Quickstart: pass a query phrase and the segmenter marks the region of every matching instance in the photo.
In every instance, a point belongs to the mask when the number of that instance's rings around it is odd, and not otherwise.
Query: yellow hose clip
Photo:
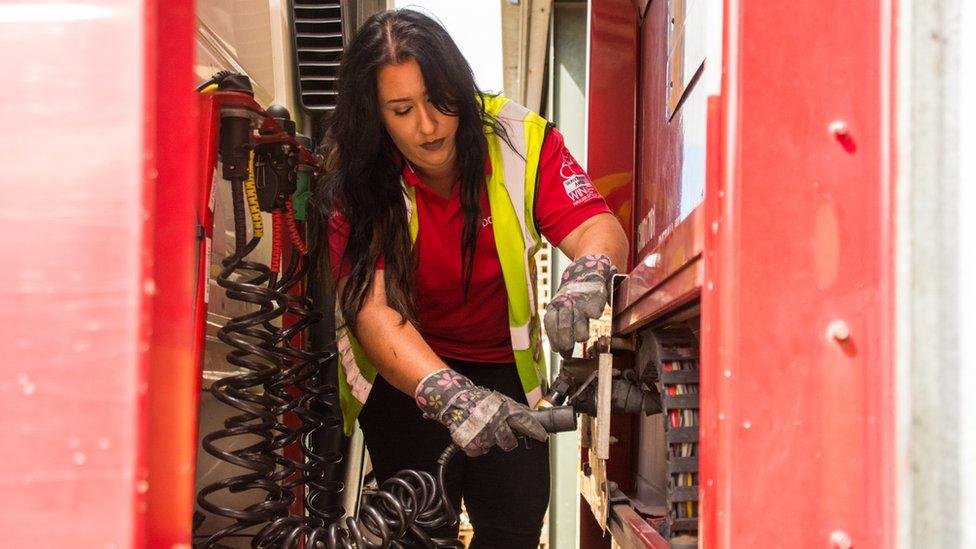
[[[254,150],[249,151],[248,177],[244,185],[245,196],[251,216],[253,235],[256,239],[263,236],[263,222],[257,195],[254,173]]]

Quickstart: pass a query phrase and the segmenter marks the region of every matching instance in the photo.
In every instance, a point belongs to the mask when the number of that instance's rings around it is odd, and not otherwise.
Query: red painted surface
[[[667,235],[661,239],[660,243],[648,253],[641,256],[628,276],[617,289],[613,327],[615,333],[628,334],[651,322],[696,299],[703,284],[704,272],[702,257],[705,239],[705,217],[704,208],[700,207],[693,211]]]
[[[720,369],[717,365],[719,353],[715,343],[720,309],[716,294],[716,278],[720,268],[716,252],[718,235],[722,228],[719,210],[719,196],[725,193],[721,178],[721,168],[724,163],[722,101],[720,96],[711,96],[708,101],[708,111],[706,175],[706,192],[704,210],[709,226],[705,233],[704,274],[707,286],[701,300],[700,365],[701,382],[699,388],[701,406],[699,418],[705,418],[719,401]],[[705,540],[717,539],[717,524],[719,495],[721,488],[714,485],[720,469],[718,461],[719,441],[716,417],[710,421],[701,420],[700,436],[699,481],[703,486],[699,491],[699,511],[701,519],[699,525],[701,538]]]
[[[636,126],[637,42],[638,17],[633,5],[627,0],[599,0],[590,3],[591,34],[590,39],[590,69],[588,87],[587,171],[629,236],[635,228],[633,210]]]
[[[155,2],[123,1],[65,4],[20,3],[6,8],[0,23],[0,66],[4,66],[4,98],[0,110],[7,129],[17,134],[0,148],[3,169],[0,247],[4,265],[0,272],[0,340],[5,344],[0,382],[0,442],[5,450],[0,465],[0,491],[7,495],[0,504],[0,523],[4,547],[129,547],[145,545],[148,348],[154,289],[150,260],[155,181],[155,74],[146,54],[154,48]]]
[[[155,40],[148,53],[154,64],[156,102],[147,106],[147,115],[155,116],[156,202],[151,221],[155,238],[151,258],[155,295],[151,316],[148,435],[147,545],[151,547],[170,547],[190,543],[194,490],[200,374],[195,342],[196,267],[201,243],[197,240],[194,196],[198,193],[198,105],[194,90],[193,58],[194,6],[193,1],[171,1],[156,7]]]
[[[634,232],[633,207],[636,127],[635,123],[637,66],[637,44],[638,14],[631,0],[602,0],[590,3],[591,34],[590,39],[590,69],[588,87],[587,171],[628,234]],[[607,476],[627,492],[633,487],[633,452],[630,417],[615,418],[610,433],[619,440],[611,448],[611,458],[608,462]],[[609,547],[609,536],[604,537],[587,504],[584,500],[581,505],[581,548]]]
[[[633,539],[647,548],[654,549],[670,549],[670,543],[664,539],[651,523],[635,513],[626,518],[624,527],[628,528]],[[664,522],[663,518],[652,522],[656,525]]]
[[[199,231],[203,231],[204,239],[198,249],[197,268],[195,285],[196,295],[194,302],[194,319],[195,333],[193,350],[198,364],[203,365],[206,335],[207,307],[211,258],[211,246],[213,238],[214,212],[211,202],[212,198],[214,175],[218,153],[218,143],[216,137],[219,131],[219,111],[211,94],[194,93],[198,111],[197,143],[199,154],[196,166],[196,188],[194,194],[196,198],[196,222]],[[202,385],[201,376],[197,376],[195,391],[200,393]]]
[[[702,486],[703,546],[707,548],[770,547],[830,547],[831,532],[846,532],[857,549],[892,547],[895,533],[893,366],[893,164],[891,142],[893,8],[888,1],[851,2],[738,0],[726,2],[726,51],[720,131],[721,147],[716,188],[709,189],[709,217],[718,224],[708,254],[707,284],[715,289],[704,293],[702,395]],[[828,127],[838,119],[848,125],[854,149],[839,142]],[[828,335],[828,325],[839,320],[850,326],[850,339],[841,342]]]
[[[660,243],[661,237],[678,220],[681,200],[683,156],[683,113],[681,108],[670,119],[666,116],[668,72],[668,1],[650,2],[640,28],[640,73],[638,111],[638,182],[635,200],[635,223],[639,225],[646,218],[647,233],[643,242],[635,236],[635,258],[644,258]]]
[[[633,5],[640,17],[642,17],[646,11],[648,4],[650,0],[632,0]]]

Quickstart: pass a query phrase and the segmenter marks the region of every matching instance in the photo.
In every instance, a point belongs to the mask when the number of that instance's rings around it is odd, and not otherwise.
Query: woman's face
[[[382,117],[390,136],[401,153],[422,174],[439,174],[454,170],[457,158],[455,136],[458,126],[458,117],[443,114],[429,101],[425,83],[420,67],[413,58],[396,65],[386,65],[379,69],[377,76],[377,87]]]

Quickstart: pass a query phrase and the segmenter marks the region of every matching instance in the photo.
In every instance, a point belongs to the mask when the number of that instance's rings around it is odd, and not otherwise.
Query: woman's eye
[[[411,109],[413,107],[409,107],[404,109],[398,110],[394,110],[394,114],[397,116],[403,116],[407,114]]]

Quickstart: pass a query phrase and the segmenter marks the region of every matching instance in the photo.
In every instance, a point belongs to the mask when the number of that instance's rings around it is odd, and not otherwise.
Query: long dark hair
[[[460,171],[460,197],[463,214],[461,254],[465,296],[470,284],[480,218],[480,194],[485,184],[484,164],[489,153],[485,131],[497,133],[511,147],[505,128],[482,106],[484,95],[477,88],[471,68],[445,29],[430,17],[408,9],[383,11],[370,17],[362,26],[345,51],[338,75],[338,95],[336,108],[327,122],[326,138],[333,150],[332,167],[320,188],[319,201],[327,217],[333,211],[340,211],[349,222],[350,232],[342,262],[351,265],[351,271],[338,303],[347,322],[352,326],[371,288],[378,260],[383,257],[385,291],[388,305],[401,314],[403,322],[415,320],[413,309],[413,279],[415,263],[395,146],[382,121],[377,89],[377,73],[381,67],[414,59],[420,67],[430,101],[441,113],[459,118],[455,139]]]

